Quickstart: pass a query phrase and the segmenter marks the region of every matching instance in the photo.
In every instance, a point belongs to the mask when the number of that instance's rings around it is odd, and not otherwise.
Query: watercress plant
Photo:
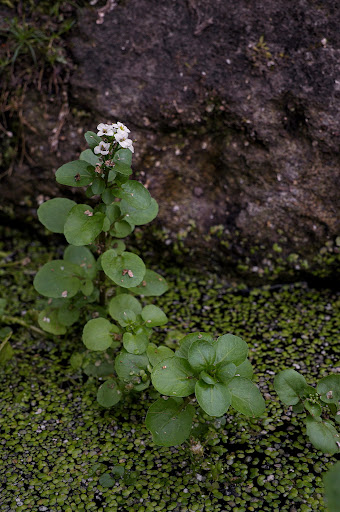
[[[264,410],[264,401],[258,389],[251,381],[253,371],[247,356],[249,347],[242,339],[230,334],[221,336],[215,342],[209,334],[197,333],[185,336],[176,352],[165,346],[157,346],[150,341],[153,328],[164,325],[167,321],[165,313],[153,303],[145,304],[145,298],[161,296],[167,289],[167,283],[161,275],[146,268],[142,259],[134,253],[127,251],[123,239],[132,233],[135,227],[150,222],[157,216],[158,206],[147,189],[139,182],[130,178],[132,173],[131,164],[134,147],[127,127],[120,122],[113,124],[99,124],[97,133],[87,132],[84,136],[90,148],[81,153],[79,160],[64,164],[55,172],[58,184],[74,187],[84,187],[91,204],[79,204],[68,198],[54,198],[43,203],[38,210],[38,216],[43,225],[52,232],[63,233],[69,244],[62,259],[50,261],[39,270],[34,280],[35,289],[48,299],[46,306],[39,314],[38,321],[41,328],[52,334],[62,335],[81,318],[85,317],[82,339],[87,351],[73,355],[70,362],[74,369],[82,368],[87,375],[104,379],[97,392],[97,400],[104,407],[113,407],[128,393],[143,391],[151,385],[162,395],[149,409],[146,421],[156,443],[165,446],[180,444],[190,436],[196,405],[207,415],[221,417],[231,407],[248,416],[260,416]]]
[[[303,375],[296,371],[291,369],[280,371],[275,377],[274,382],[274,387],[281,401],[288,406],[292,406],[293,411],[297,413],[303,413],[305,417],[306,432],[310,441],[316,449],[328,454],[332,455],[340,451],[340,435],[336,429],[335,424],[340,422],[340,410],[339,406],[340,394],[340,375],[333,374],[320,379],[315,388],[307,384]]]

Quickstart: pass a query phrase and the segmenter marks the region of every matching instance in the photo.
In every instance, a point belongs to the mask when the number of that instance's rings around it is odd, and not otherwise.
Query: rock
[[[223,268],[231,267],[242,273],[279,277],[304,270],[319,275],[332,274],[339,250],[333,242],[339,231],[339,155],[340,119],[337,106],[340,96],[340,35],[338,31],[340,9],[330,0],[318,5],[302,0],[287,4],[285,0],[231,1],[173,1],[159,0],[155,9],[145,0],[131,0],[118,5],[108,2],[106,11],[91,7],[79,11],[77,28],[68,42],[76,68],[71,72],[67,95],[46,107],[34,90],[28,93],[24,112],[31,125],[37,126],[37,118],[42,119],[38,136],[31,132],[26,136],[36,164],[23,172],[18,169],[6,183],[6,194],[12,189],[17,197],[19,175],[26,194],[52,194],[55,189],[52,178],[52,169],[77,156],[84,146],[81,132],[94,129],[98,122],[121,120],[128,125],[136,139],[135,168],[161,206],[157,226],[162,226],[168,254],[177,247],[180,254],[201,264],[212,260]],[[45,135],[58,126],[58,119],[67,100],[71,108],[60,131],[57,153],[50,152],[51,143]],[[43,168],[44,183],[38,179]]]

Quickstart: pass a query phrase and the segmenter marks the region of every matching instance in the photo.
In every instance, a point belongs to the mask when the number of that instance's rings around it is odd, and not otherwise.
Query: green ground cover
[[[71,354],[84,350],[79,331],[70,336],[44,336],[12,322],[14,357],[0,368],[0,490],[0,512],[21,511],[72,512],[86,510],[111,512],[192,511],[250,511],[291,512],[324,511],[322,475],[336,460],[317,451],[306,440],[304,428],[296,416],[279,402],[272,385],[274,373],[285,368],[294,368],[305,375],[309,383],[339,370],[339,297],[333,291],[309,289],[305,283],[248,290],[245,286],[226,284],[221,276],[194,274],[186,270],[166,268],[170,291],[156,301],[171,320],[166,329],[159,329],[156,341],[163,342],[165,331],[206,331],[215,336],[228,332],[241,336],[250,346],[258,383],[266,399],[266,412],[263,418],[252,420],[237,414],[228,414],[224,420],[196,424],[196,440],[175,448],[161,448],[154,445],[143,421],[152,399],[147,393],[131,396],[127,402],[107,411],[96,402],[97,381],[71,368],[69,361]],[[35,322],[32,310],[38,299],[31,285],[35,271],[40,264],[55,256],[54,239],[38,241],[23,238],[20,233],[5,229],[2,233],[0,272],[1,277],[0,296],[8,299],[7,315],[15,316],[29,324]],[[107,488],[104,473],[111,473],[114,485]],[[176,340],[178,336],[170,332],[167,341]],[[21,260],[29,255],[31,262]]]

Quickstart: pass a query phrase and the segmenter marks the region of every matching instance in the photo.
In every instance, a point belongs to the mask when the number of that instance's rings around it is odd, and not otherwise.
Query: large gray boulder
[[[84,147],[81,131],[94,130],[97,123],[121,121],[128,125],[136,139],[135,167],[137,174],[160,204],[160,213],[151,239],[164,241],[169,256],[183,252],[195,265],[212,260],[218,264],[251,275],[283,276],[302,268],[317,275],[326,275],[333,272],[338,251],[335,241],[339,233],[340,47],[340,7],[332,0],[316,3],[305,0],[212,1],[190,0],[129,0],[117,5],[112,0],[101,10],[96,6],[79,11],[77,26],[67,43],[75,66],[64,94],[45,104],[33,89],[27,96],[24,112],[29,123],[37,128],[36,133],[28,130],[27,138],[35,165],[23,170],[18,169],[6,182],[7,195],[17,196],[19,175],[26,195],[52,195],[55,190],[52,171],[66,161],[75,158]],[[53,130],[61,124],[60,134],[53,138]]]

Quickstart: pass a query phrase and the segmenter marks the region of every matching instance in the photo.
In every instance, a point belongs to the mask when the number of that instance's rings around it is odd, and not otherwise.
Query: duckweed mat
[[[258,384],[266,399],[266,413],[262,418],[254,420],[232,412],[221,419],[196,423],[194,440],[174,448],[156,447],[143,423],[147,409],[154,398],[147,393],[129,396],[128,401],[110,410],[104,409],[96,402],[97,381],[70,367],[69,358],[73,353],[83,351],[81,331],[59,337],[45,336],[12,322],[14,356],[0,368],[0,420],[1,424],[0,453],[0,512],[24,511],[67,512],[85,511],[112,512],[197,511],[324,512],[322,474],[337,459],[318,452],[307,442],[303,425],[291,410],[283,407],[273,389],[273,374],[284,368],[296,368],[312,384],[318,378],[340,370],[337,335],[339,331],[339,297],[334,291],[309,289],[305,283],[254,289],[224,283],[220,276],[199,276],[183,269],[166,269],[166,275],[171,290],[157,301],[170,318],[169,325],[155,335],[161,343],[168,330],[167,339],[176,343],[179,332],[208,331],[216,336],[228,332],[242,336],[250,346]],[[31,283],[38,265],[52,256],[46,243],[23,240],[21,234],[6,231],[1,251],[0,273],[1,277],[0,296],[8,299],[7,314],[34,325],[34,304],[40,305]]]

